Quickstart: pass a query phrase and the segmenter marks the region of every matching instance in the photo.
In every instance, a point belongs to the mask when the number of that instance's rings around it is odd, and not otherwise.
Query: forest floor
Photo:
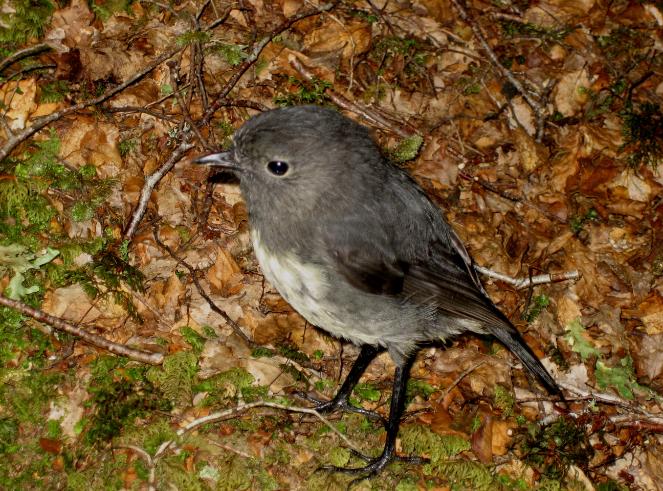
[[[411,372],[406,413],[399,435],[398,453],[429,457],[425,466],[396,461],[377,477],[353,484],[353,489],[418,490],[663,490],[663,3],[638,1],[350,0],[318,5],[307,0],[105,1],[10,0],[0,9],[0,291],[0,483],[0,489],[257,489],[345,490],[353,477],[316,470],[322,465],[361,466],[350,448],[377,455],[386,437],[381,425],[355,414],[333,414],[321,420],[295,391],[331,398],[359,350],[308,325],[264,280],[250,245],[247,213],[236,183],[210,178],[207,169],[190,163],[196,156],[228,146],[234,130],[255,113],[279,106],[315,104],[333,107],[370,128],[386,155],[408,170],[440,207],[479,265],[505,276],[485,278],[485,287],[565,390],[566,404],[545,393],[498,341],[468,335],[421,352]],[[378,357],[353,394],[352,402],[387,415],[393,370],[388,354]],[[547,274],[554,280],[527,286],[509,281]]]

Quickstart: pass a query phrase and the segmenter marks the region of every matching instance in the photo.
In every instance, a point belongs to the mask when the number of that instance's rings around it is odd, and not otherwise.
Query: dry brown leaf
[[[511,106],[513,111],[509,113],[510,125],[518,130],[522,129],[531,137],[535,135],[536,131],[536,120],[535,115],[530,105],[526,102],[522,96],[517,96],[511,100]],[[526,169],[530,167],[530,166],[524,163]]]
[[[305,3],[305,0],[280,0],[282,11],[285,18],[289,18],[301,10]]]
[[[591,83],[589,79],[589,75],[586,69],[584,68],[561,75],[557,83],[553,92],[553,98],[556,110],[565,116],[573,116],[579,113],[587,100],[586,90],[590,87]]]
[[[223,296],[227,297],[235,295],[241,291],[242,285],[243,275],[239,266],[231,254],[226,249],[218,248],[214,265],[207,270],[207,278],[215,292]]]
[[[91,24],[94,18],[94,14],[89,10],[88,3],[84,0],[74,0],[65,8],[55,11],[51,20],[51,27],[46,36],[51,39],[60,39],[62,45],[71,48],[76,48],[87,47],[91,45],[95,36],[97,31]]]
[[[565,328],[574,321],[581,318],[582,314],[578,296],[569,289],[556,303],[556,312],[559,326]]]
[[[498,420],[494,420],[492,426],[492,454],[496,456],[501,456],[507,453],[513,440],[512,435],[512,430],[516,425],[508,421]]]
[[[538,145],[532,137],[536,129],[532,126],[526,133],[519,128],[515,129],[512,133],[512,137],[518,153],[518,161],[526,175],[534,171],[540,165],[547,160],[547,153],[542,145]]]
[[[155,281],[149,291],[151,298],[153,299],[154,305],[164,317],[171,319],[174,317],[174,313],[178,310],[184,294],[186,290],[185,286],[175,273],[174,271],[166,281]]]
[[[663,297],[658,291],[652,291],[650,295],[637,307],[640,314],[640,319],[643,324],[648,335],[659,334],[663,334]]]
[[[474,453],[483,464],[487,464],[492,463],[493,454],[492,452],[493,430],[493,416],[487,413],[481,414],[481,425],[476,431],[472,433],[471,440],[471,446]]]
[[[34,77],[16,82],[7,82],[0,86],[0,101],[2,101],[4,117],[8,119],[10,129],[15,130],[21,130],[26,127],[30,114],[34,112],[37,108],[36,97],[37,85]]]
[[[371,41],[371,30],[369,25],[363,22],[355,22],[344,24],[328,17],[324,24],[307,34],[304,39],[304,51],[312,55],[318,55],[336,53],[340,51],[341,59],[345,62],[352,58],[355,58],[367,52],[370,47]]]

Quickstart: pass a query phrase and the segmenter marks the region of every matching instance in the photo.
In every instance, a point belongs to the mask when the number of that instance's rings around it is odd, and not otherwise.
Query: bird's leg
[[[358,468],[346,468],[334,466],[324,466],[319,469],[324,470],[349,474],[362,475],[358,480],[362,480],[378,473],[394,459],[400,460],[412,463],[424,463],[428,461],[422,458],[414,457],[399,458],[395,456],[395,446],[400,423],[400,419],[404,410],[406,395],[406,387],[410,368],[414,360],[414,355],[401,366],[397,366],[394,377],[393,390],[391,400],[389,417],[386,426],[386,442],[382,454],[376,458],[369,457],[353,451],[353,454],[368,462],[368,465]]]
[[[373,420],[385,420],[382,416],[375,412],[351,405],[349,402],[349,397],[366,369],[370,363],[382,350],[381,348],[369,345],[363,345],[359,355],[355,361],[348,375],[334,398],[329,401],[321,401],[306,394],[300,393],[297,395],[317,404],[314,408],[321,413],[330,413],[339,409],[348,412],[352,412],[361,414]]]

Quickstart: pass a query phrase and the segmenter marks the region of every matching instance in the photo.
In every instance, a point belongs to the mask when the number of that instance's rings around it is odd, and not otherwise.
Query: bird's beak
[[[220,167],[228,171],[240,173],[242,169],[235,160],[234,155],[234,150],[232,149],[227,151],[208,155],[197,158],[192,162],[204,165],[216,167]]]

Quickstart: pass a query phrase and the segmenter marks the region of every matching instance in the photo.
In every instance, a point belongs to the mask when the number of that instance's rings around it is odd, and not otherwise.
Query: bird
[[[234,133],[230,149],[197,158],[196,163],[219,168],[238,177],[240,190],[247,207],[252,245],[264,276],[296,311],[312,324],[335,337],[345,339],[360,347],[360,353],[333,400],[319,401],[315,407],[320,412],[346,410],[371,414],[349,404],[350,395],[373,358],[386,349],[395,364],[394,381],[386,427],[386,442],[379,457],[363,456],[366,466],[349,468],[328,466],[330,470],[368,477],[376,475],[396,458],[396,440],[405,404],[406,386],[410,369],[420,348],[431,343],[445,341],[466,332],[494,336],[509,349],[551,394],[562,396],[559,387],[505,314],[496,307],[483,287],[469,253],[442,213],[411,176],[387,158],[370,134],[369,129],[333,109],[319,106],[293,106],[265,111],[249,119]]]

